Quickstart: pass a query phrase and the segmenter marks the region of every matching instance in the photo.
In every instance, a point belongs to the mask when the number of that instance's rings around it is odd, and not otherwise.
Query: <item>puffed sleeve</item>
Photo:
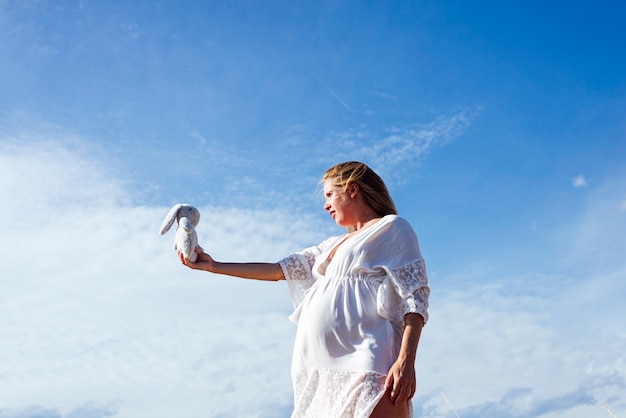
[[[318,247],[311,247],[301,251],[290,255],[278,261],[287,282],[289,291],[294,308],[302,303],[305,293],[313,284],[315,280],[312,269],[319,251]]]
[[[424,260],[421,255],[416,235],[411,226],[403,218],[398,218],[382,238],[387,242],[387,252],[389,260],[381,266],[386,274],[378,291],[377,300],[377,309],[379,314],[401,328],[403,324],[404,315],[408,313],[419,313],[423,318],[425,324],[428,320],[428,302],[430,291]]]
[[[428,300],[430,292],[425,269],[424,260],[421,258],[404,266],[394,269],[385,268],[387,276],[379,288],[377,304],[378,312],[381,316],[388,319],[400,327],[402,326],[404,316],[408,313],[419,313],[424,319],[425,324],[428,320]]]

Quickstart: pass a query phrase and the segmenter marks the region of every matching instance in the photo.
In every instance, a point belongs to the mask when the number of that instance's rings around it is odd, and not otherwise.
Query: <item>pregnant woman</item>
[[[295,309],[290,319],[298,325],[292,361],[292,378],[294,393],[294,410],[291,418],[349,417],[368,418],[412,418],[411,400],[416,388],[415,365],[416,352],[422,329],[428,318],[428,299],[430,291],[417,237],[410,224],[397,214],[396,208],[382,179],[367,164],[352,161],[339,164],[327,170],[322,178],[325,198],[324,208],[337,224],[346,228],[346,234],[328,238],[319,244],[290,255],[276,263],[226,263],[213,260],[207,253],[199,253],[197,261],[192,262],[180,255],[182,263],[190,268],[237,277],[269,281],[286,280]]]

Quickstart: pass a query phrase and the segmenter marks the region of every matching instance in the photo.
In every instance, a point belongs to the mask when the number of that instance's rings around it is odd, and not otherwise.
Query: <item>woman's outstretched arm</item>
[[[186,258],[179,252],[181,263],[192,269],[208,271],[216,274],[220,274],[249,279],[269,281],[274,281],[285,280],[282,269],[278,263],[226,263],[216,261],[209,255],[196,249],[197,256],[197,261],[193,262]]]

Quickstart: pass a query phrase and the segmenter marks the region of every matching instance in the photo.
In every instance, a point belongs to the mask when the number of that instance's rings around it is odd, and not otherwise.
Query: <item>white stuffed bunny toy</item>
[[[179,251],[193,263],[198,258],[194,248],[198,248],[200,251],[204,251],[198,244],[197,234],[194,228],[199,224],[200,215],[199,210],[191,204],[175,204],[166,216],[161,226],[160,233],[162,235],[166,233],[171,227],[176,220],[179,226],[176,231],[174,247],[175,251]]]

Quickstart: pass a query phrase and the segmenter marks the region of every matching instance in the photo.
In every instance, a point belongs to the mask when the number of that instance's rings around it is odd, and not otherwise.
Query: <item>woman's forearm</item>
[[[210,270],[207,270],[214,273],[256,280],[273,281],[285,280],[282,269],[278,263],[228,263],[213,261]]]
[[[423,317],[417,313],[409,313],[404,316],[404,328],[402,337],[400,350],[398,358],[406,362],[414,363],[418,345],[424,323]]]
[[[183,254],[179,252],[179,257],[182,263],[188,267],[197,270],[207,271],[213,273],[249,279],[269,281],[277,281],[285,279],[281,266],[277,263],[265,263],[261,262],[245,263],[227,263],[215,261],[210,255],[196,249],[197,257],[195,262],[185,258]]]

